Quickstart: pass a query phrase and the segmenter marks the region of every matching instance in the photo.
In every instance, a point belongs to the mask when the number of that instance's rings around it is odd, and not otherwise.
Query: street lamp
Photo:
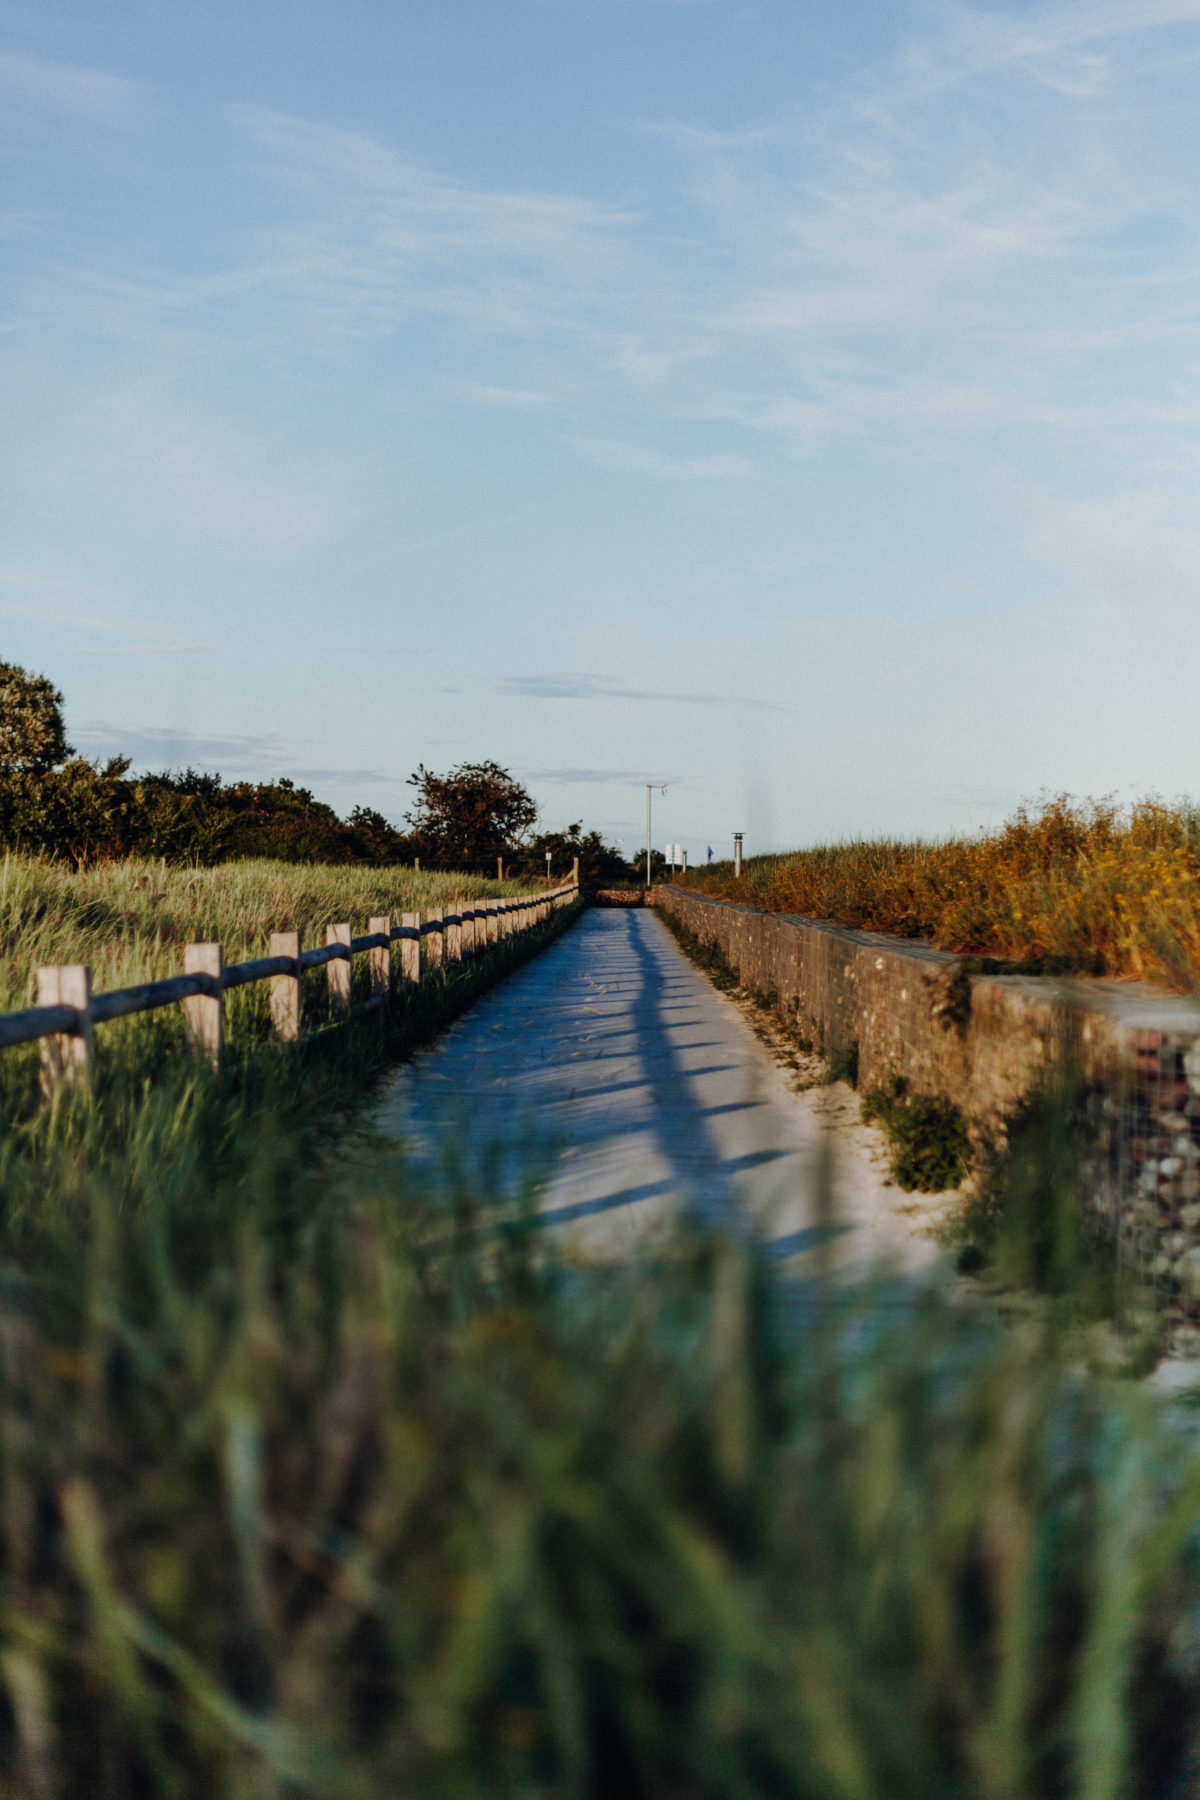
[[[659,792],[665,796],[668,786],[648,783],[646,787],[647,801],[646,828],[647,833],[646,842],[646,887],[650,888],[651,882],[651,807],[652,793],[657,786]]]
[[[552,851],[548,850],[545,853],[546,868],[547,872],[546,876],[547,886],[549,886],[550,878]]]

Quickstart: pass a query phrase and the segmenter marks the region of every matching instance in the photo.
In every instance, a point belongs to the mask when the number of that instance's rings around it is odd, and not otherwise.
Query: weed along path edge
[[[584,1257],[618,1257],[647,1247],[681,1206],[708,1224],[751,1222],[800,1270],[821,1255],[844,1274],[864,1274],[883,1263],[913,1274],[938,1261],[928,1205],[892,1187],[879,1135],[858,1123],[855,1097],[842,1083],[797,1094],[735,1006],[684,958],[661,923],[649,911],[593,909],[540,956],[482,999],[437,1043],[390,1078],[375,1120],[382,1133],[405,1144],[418,1180],[505,1198],[521,1195],[537,1225],[563,1235],[564,1247]],[[822,1163],[831,1150],[836,1208],[827,1216],[819,1200]]]

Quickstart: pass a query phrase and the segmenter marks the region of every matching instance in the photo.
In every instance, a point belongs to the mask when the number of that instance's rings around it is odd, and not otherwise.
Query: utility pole
[[[652,793],[657,785],[659,793],[665,796],[667,789],[666,785],[647,783],[646,788],[646,885],[648,889],[651,884],[651,807]]]

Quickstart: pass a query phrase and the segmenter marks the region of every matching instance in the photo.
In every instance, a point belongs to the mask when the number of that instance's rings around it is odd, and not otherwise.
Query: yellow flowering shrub
[[[1032,807],[1024,805],[996,832],[938,841],[861,840],[747,861],[739,882],[727,864],[697,873],[693,886],[774,912],[791,913],[932,942],[955,952],[1003,959],[1037,969],[1059,969],[1156,980],[1181,989],[1200,988],[1200,813],[1148,798],[1126,811],[1109,800],[1080,800],[1061,794]]]

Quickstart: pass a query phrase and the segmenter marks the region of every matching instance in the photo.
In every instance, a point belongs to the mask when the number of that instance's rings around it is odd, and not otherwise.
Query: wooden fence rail
[[[353,937],[349,923],[328,925],[325,944],[304,950],[300,932],[270,934],[270,955],[225,967],[220,944],[198,943],[185,947],[183,974],[101,994],[92,994],[90,969],[82,964],[48,967],[37,970],[38,1005],[0,1016],[0,1049],[34,1041],[41,1043],[43,1087],[49,1092],[62,1080],[79,1080],[90,1072],[94,1025],[182,1002],[188,1036],[195,1049],[218,1068],[223,1050],[223,999],[229,990],[270,979],[272,1027],[281,1042],[299,1037],[301,980],[304,972],[325,967],[332,1015],[341,1020],[351,1012],[353,958],[365,952],[369,957],[369,994],[357,1010],[379,1008],[393,991],[391,945],[401,943],[399,988],[410,991],[420,980],[423,944],[427,969],[483,958],[492,946],[532,928],[579,896],[577,878],[557,888],[540,894],[430,908],[426,915],[407,913],[396,927],[385,917],[371,918],[369,932]]]

